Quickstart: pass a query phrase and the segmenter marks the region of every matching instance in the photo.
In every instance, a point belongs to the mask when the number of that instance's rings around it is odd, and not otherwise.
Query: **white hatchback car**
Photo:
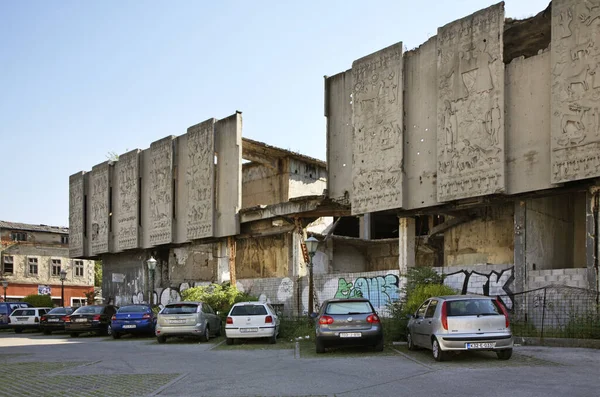
[[[280,321],[279,316],[271,305],[267,303],[255,302],[242,302],[234,304],[227,317],[225,330],[226,332],[226,344],[232,345],[235,339],[250,338],[268,338],[269,342],[274,344],[279,333]]]
[[[9,319],[9,323],[11,328],[17,333],[21,333],[25,329],[33,329],[40,330],[40,317],[48,312],[53,308],[45,307],[41,308],[22,308],[16,309],[10,314]]]

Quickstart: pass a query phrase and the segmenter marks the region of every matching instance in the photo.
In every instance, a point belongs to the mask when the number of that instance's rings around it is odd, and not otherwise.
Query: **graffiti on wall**
[[[488,296],[500,296],[510,310],[513,306],[514,293],[511,289],[511,285],[514,281],[514,266],[499,272],[495,271],[483,272],[463,270],[452,273],[446,274],[444,280],[445,284],[453,288],[458,288],[459,293],[465,294],[469,293],[480,294]]]
[[[343,277],[338,278],[338,286],[334,298],[346,298],[361,297],[369,299],[373,305],[378,308],[384,307],[390,303],[399,299],[399,276],[392,274],[388,274],[384,276],[368,277],[359,277],[355,279],[354,283],[348,281]]]

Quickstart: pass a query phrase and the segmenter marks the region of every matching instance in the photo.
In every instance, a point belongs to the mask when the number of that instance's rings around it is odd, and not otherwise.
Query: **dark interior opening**
[[[352,237],[359,238],[359,233],[360,223],[358,217],[349,216],[351,217],[341,217],[333,233],[334,235],[341,236]]]

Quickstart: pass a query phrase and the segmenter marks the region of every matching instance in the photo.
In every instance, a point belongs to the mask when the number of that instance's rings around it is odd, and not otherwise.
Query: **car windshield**
[[[243,316],[250,315],[248,316],[257,315],[266,315],[268,310],[262,305],[249,304],[245,305],[239,305],[234,307],[231,312],[229,316]]]
[[[139,305],[134,305],[130,306],[125,306],[119,309],[118,312],[121,313],[144,313],[150,311],[150,307],[149,306]]]
[[[464,300],[447,301],[447,316],[464,316],[487,315],[502,315],[502,312],[497,302],[491,299],[470,299]]]
[[[84,306],[79,308],[72,314],[101,314],[103,310],[103,306]]]
[[[194,313],[197,311],[198,305],[196,304],[171,304],[173,305],[168,305],[163,309],[162,314],[187,314]]]
[[[350,301],[348,302],[333,302],[328,304],[325,311],[325,314],[339,314],[343,315],[352,314],[361,314],[372,313],[372,309],[369,303],[364,301]]]

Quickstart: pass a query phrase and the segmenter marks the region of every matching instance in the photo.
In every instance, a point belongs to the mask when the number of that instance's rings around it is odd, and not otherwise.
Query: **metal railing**
[[[573,287],[555,285],[514,294],[513,299],[514,304],[511,315],[511,328],[514,336],[523,337],[554,338],[600,339],[600,293],[596,291]]]

